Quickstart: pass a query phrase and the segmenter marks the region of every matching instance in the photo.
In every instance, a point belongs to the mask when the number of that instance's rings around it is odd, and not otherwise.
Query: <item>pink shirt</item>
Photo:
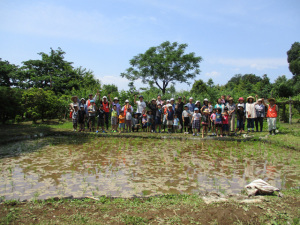
[[[212,113],[210,117],[211,119],[211,120],[215,121],[216,119],[216,114],[214,113]]]

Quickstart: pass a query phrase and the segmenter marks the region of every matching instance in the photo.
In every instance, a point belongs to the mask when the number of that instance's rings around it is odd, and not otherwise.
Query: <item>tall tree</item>
[[[298,42],[296,42],[292,44],[291,48],[287,52],[288,57],[287,60],[289,64],[289,69],[294,76],[292,77],[296,80],[294,81],[299,81],[300,79],[300,43]]]
[[[196,75],[200,73],[199,64],[203,58],[199,57],[196,57],[194,52],[186,54],[185,55],[185,51],[188,45],[186,44],[179,44],[176,42],[171,43],[167,41],[156,47],[152,47],[147,50],[144,54],[140,54],[134,57],[130,61],[131,67],[127,69],[125,73],[121,73],[121,77],[125,77],[130,80],[133,81],[137,79],[142,79],[142,83],[148,83],[153,82],[157,87],[161,89],[162,93],[165,94],[167,88],[170,83],[175,84],[175,82],[186,83],[190,84],[187,80],[195,78]]]
[[[18,68],[16,65],[12,64],[11,64],[7,61],[2,61],[1,57],[0,59],[0,86],[3,86],[10,87],[15,85],[15,76],[17,72]]]

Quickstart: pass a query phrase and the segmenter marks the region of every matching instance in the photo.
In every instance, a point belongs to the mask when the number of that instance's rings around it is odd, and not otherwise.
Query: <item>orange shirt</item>
[[[272,118],[276,118],[277,116],[276,104],[274,104],[272,108],[271,105],[268,105],[267,117]]]
[[[125,116],[123,115],[119,115],[119,123],[125,123]]]

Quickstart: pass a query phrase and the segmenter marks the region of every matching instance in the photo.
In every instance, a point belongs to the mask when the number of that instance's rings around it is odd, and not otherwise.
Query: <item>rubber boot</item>
[[[269,134],[272,135],[272,130],[271,131],[270,129]]]
[[[276,130],[274,128],[273,133],[275,136],[276,134],[275,130],[276,132]]]

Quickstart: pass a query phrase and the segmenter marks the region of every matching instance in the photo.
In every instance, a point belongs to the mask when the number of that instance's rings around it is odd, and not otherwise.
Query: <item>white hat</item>
[[[107,97],[105,96],[103,96],[103,99],[107,99]]]
[[[166,105],[169,107],[172,107],[172,105],[170,104]]]
[[[174,98],[171,98],[170,101],[174,101]]]
[[[202,101],[207,101],[208,103],[208,99],[206,98]]]
[[[114,100],[118,100],[118,97],[115,97]]]
[[[193,100],[193,97],[190,97],[189,100]]]
[[[125,100],[125,103],[129,103],[129,100]]]
[[[197,100],[195,103],[196,104],[200,102],[200,101]]]

